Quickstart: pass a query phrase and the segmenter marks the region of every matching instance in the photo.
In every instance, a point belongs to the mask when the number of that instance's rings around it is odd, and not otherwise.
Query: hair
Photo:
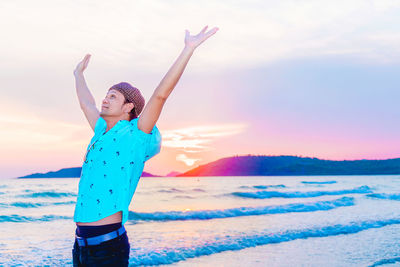
[[[133,120],[133,119],[137,118],[135,111],[135,106],[129,113],[129,121]],[[129,103],[133,103],[129,101],[124,97],[124,102],[123,104]]]

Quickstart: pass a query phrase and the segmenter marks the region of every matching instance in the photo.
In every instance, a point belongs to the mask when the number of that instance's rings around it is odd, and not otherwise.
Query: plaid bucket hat
[[[132,113],[133,113],[138,117],[140,113],[141,113],[143,109],[145,104],[145,100],[140,91],[135,87],[126,82],[123,82],[116,84],[109,88],[109,90],[113,89],[118,91],[123,94],[126,100],[126,101],[130,102],[134,104],[134,108],[132,109]]]

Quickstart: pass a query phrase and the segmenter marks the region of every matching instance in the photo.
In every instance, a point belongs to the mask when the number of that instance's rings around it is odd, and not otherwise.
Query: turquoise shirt
[[[75,206],[74,217],[74,222],[94,222],[111,215],[122,210],[122,226],[128,220],[128,208],[144,168],[145,162],[160,152],[161,146],[161,135],[155,124],[150,134],[141,131],[137,126],[138,118],[131,120],[119,120],[109,131],[105,132],[107,125],[105,120],[100,116],[96,123],[93,136],[87,148],[86,156],[83,164],[79,184],[77,201]]]

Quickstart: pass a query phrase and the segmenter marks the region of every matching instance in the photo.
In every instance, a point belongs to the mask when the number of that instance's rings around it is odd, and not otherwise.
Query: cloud
[[[390,36],[397,33],[400,20],[398,13],[400,5],[398,1],[375,0],[371,1],[356,0],[352,1],[321,1],[317,0],[301,1],[286,0],[280,1],[202,1],[202,6],[196,1],[138,1],[116,0],[112,4],[105,1],[90,1],[77,5],[67,1],[40,0],[33,2],[26,0],[15,4],[11,1],[2,4],[0,15],[0,23],[13,25],[3,30],[3,41],[0,47],[8,66],[23,63],[36,65],[39,59],[42,64],[64,64],[79,54],[79,58],[89,50],[94,56],[95,63],[110,68],[125,66],[142,70],[163,71],[176,57],[184,44],[184,30],[189,29],[194,35],[207,23],[209,27],[218,26],[221,30],[202,46],[191,64],[192,69],[208,70],[210,64],[215,69],[223,69],[233,66],[252,66],[281,59],[315,56],[320,56],[329,53],[356,53],[363,57],[393,60],[391,55],[398,50],[398,39]],[[374,40],[368,37],[383,32],[389,36],[384,38],[385,48],[381,47],[379,38]],[[200,15],[193,18],[193,11]]]
[[[247,128],[247,124],[227,124],[223,125],[207,125],[169,130],[162,131],[163,143],[163,147],[167,147],[175,149],[178,151],[183,152],[182,154],[179,154],[176,159],[183,162],[189,166],[193,165],[197,161],[202,159],[189,157],[185,153],[200,153],[214,150],[212,145],[217,139],[242,133]]]
[[[176,157],[177,160],[180,161],[184,162],[187,166],[193,166],[195,162],[201,160],[201,159],[188,158],[185,154],[178,154]]]
[[[202,152],[207,151],[212,148],[210,145],[215,139],[220,138],[225,136],[234,135],[238,134],[244,131],[247,126],[244,124],[228,124],[224,125],[212,126],[208,125],[193,127],[176,129],[163,131],[163,146],[167,147],[184,149],[186,153],[190,151]]]

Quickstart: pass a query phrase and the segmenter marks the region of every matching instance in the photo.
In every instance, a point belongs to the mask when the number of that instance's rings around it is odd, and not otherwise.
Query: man
[[[190,35],[189,30],[185,32],[184,49],[155,90],[147,104],[139,90],[126,82],[119,83],[111,87],[102,103],[101,112],[96,108],[95,101],[86,84],[83,73],[87,67],[90,58],[89,54],[78,64],[74,72],[77,94],[81,108],[95,134],[87,147],[79,183],[79,190],[74,213],[74,220],[76,224],[75,242],[72,252],[74,266],[128,266],[130,245],[124,225],[128,218],[128,208],[143,170],[146,161],[160,152],[161,144],[161,136],[156,124],[164,104],[180,78],[187,64],[195,49],[203,42],[217,32],[218,28],[214,28],[206,32],[208,25],[196,35]]]

